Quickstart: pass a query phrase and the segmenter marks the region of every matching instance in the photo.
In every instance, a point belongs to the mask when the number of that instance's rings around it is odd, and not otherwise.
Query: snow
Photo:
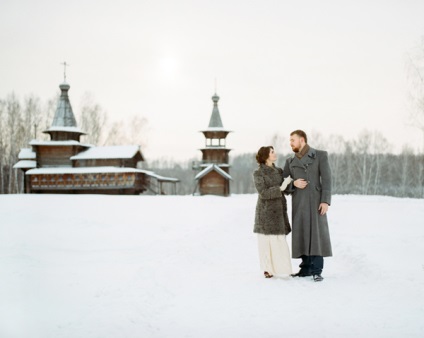
[[[156,179],[160,181],[179,182],[179,179],[167,177],[160,176],[151,171],[140,169],[133,168],[129,167],[117,167],[105,166],[103,167],[61,167],[39,168],[31,169],[26,172],[26,175],[51,174],[80,174],[103,173],[143,173]],[[17,162],[19,163],[23,161]]]
[[[54,131],[59,131],[72,132],[76,133],[85,134],[79,127],[71,126],[51,126],[50,128],[43,132],[46,133]]]
[[[93,195],[0,195],[0,337],[14,338],[127,337],[424,337],[424,200],[383,197],[334,196],[329,215],[334,257],[326,258],[322,283],[315,283],[309,278],[263,278],[258,262],[256,236],[252,233],[256,195],[234,195],[228,198],[212,196],[115,196]],[[292,260],[295,272],[300,260]]]
[[[72,174],[105,173],[131,173],[135,172],[150,173],[144,170],[132,168],[124,167],[105,167],[61,167],[41,168],[31,169],[26,172],[27,175],[40,174]]]
[[[232,177],[227,173],[220,168],[215,164],[210,164],[204,169],[198,173],[195,177],[196,181],[197,180],[203,177],[210,172],[214,170],[215,171],[226,179],[228,180],[232,180]]]
[[[207,146],[203,148],[198,149],[201,150],[217,149],[233,150],[230,148],[226,148],[226,146]]]
[[[96,159],[106,159],[127,158],[131,158],[135,156],[138,151],[140,151],[139,146],[135,145],[129,145],[125,146],[113,146],[93,147],[87,150],[76,155],[71,157],[71,160]]]
[[[177,178],[165,177],[157,174],[152,171],[144,170],[138,170],[142,172],[143,172],[147,175],[158,180],[158,181],[167,182],[179,182],[181,181]]]
[[[226,167],[228,168],[232,166],[227,163],[216,163],[217,166],[221,168]],[[209,166],[211,164],[209,163],[201,163],[199,166],[204,168]]]
[[[223,127],[207,127],[209,128],[199,131],[202,132],[215,131],[230,132],[234,132],[230,130]]]
[[[16,169],[23,168],[36,168],[37,166],[37,162],[34,160],[20,160],[12,167]]]
[[[85,147],[92,147],[92,145],[88,144],[83,144],[79,142],[74,140],[58,141],[43,141],[33,140],[28,144],[32,145],[41,146],[39,145],[46,146],[72,146],[77,145]]]
[[[31,160],[36,159],[36,153],[30,148],[21,148],[21,149],[18,155],[18,159],[23,160]]]

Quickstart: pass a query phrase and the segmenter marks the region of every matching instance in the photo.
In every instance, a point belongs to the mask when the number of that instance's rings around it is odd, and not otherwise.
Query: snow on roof
[[[135,145],[131,145],[127,146],[111,146],[97,147],[93,147],[70,158],[72,160],[95,159],[104,159],[127,158],[133,158],[139,150],[140,152],[139,146]]]
[[[201,132],[205,132],[209,131],[216,132],[232,132],[232,131],[223,127],[207,127],[209,128],[199,131]]]
[[[79,127],[75,127],[55,126],[51,126],[50,128],[44,131],[44,133],[50,132],[53,131],[61,131],[72,132],[82,134],[86,135],[85,134]]]
[[[156,174],[152,171],[140,169],[123,167],[57,167],[53,168],[39,168],[28,170],[25,175],[36,175],[43,174],[41,175],[62,174],[96,174],[119,173],[142,173],[157,179],[161,181],[179,182],[179,179],[170,177],[166,177],[162,176]]]
[[[36,153],[30,148],[21,148],[21,149],[18,155],[18,159],[25,160],[31,160],[36,158]]]
[[[151,171],[141,170],[142,171],[147,175],[156,179],[159,181],[175,182],[179,182],[180,180],[176,178],[173,178],[161,176]]]
[[[216,164],[216,165],[221,168],[223,167],[227,167],[227,168],[231,167],[231,165],[226,163],[220,163]],[[200,167],[206,167],[210,166],[211,163],[204,163],[200,164]]]
[[[37,164],[35,160],[19,160],[13,167],[13,168],[18,169],[32,168],[36,168]]]
[[[154,172],[140,169],[124,167],[56,167],[52,168],[39,168],[28,170],[25,175],[48,174],[86,174],[101,173],[99,174],[108,173],[143,173],[161,181],[175,182],[179,182],[179,180],[175,178],[165,177],[155,174]]]
[[[87,144],[83,144],[79,142],[74,140],[60,141],[43,141],[33,140],[28,144],[37,146],[41,145],[50,146],[68,146],[79,145],[83,147],[94,147],[91,145]]]
[[[203,177],[210,172],[214,170],[215,171],[222,176],[228,180],[232,180],[232,177],[215,164],[210,164],[209,166],[204,169],[195,176],[196,181],[197,180]]]
[[[221,149],[232,150],[231,148],[227,148],[224,146],[208,146],[206,147],[200,148],[199,150],[217,149]]]
[[[74,174],[95,173],[124,173],[139,172],[143,172],[143,170],[133,168],[121,167],[55,167],[51,168],[42,168],[32,169],[26,172],[27,175],[38,174]]]

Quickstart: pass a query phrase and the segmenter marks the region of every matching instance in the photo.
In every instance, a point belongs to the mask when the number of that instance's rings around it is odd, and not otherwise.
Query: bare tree
[[[237,193],[242,194],[253,193],[257,191],[254,185],[253,174],[254,170],[258,167],[255,158],[256,153],[245,153],[237,156],[231,157],[231,165],[230,174],[233,179],[230,183],[232,193]]]
[[[331,142],[322,149],[329,151],[330,155],[329,158],[331,166],[331,169],[333,173],[332,178],[332,189],[336,190],[341,187],[347,183],[346,176],[347,172],[343,171],[344,161],[343,162],[344,157],[343,154],[345,154],[347,149],[347,145],[343,137],[339,135],[332,135],[330,138]],[[337,175],[334,174],[337,173]],[[343,173],[343,175],[340,174]]]
[[[365,130],[361,132],[358,138],[354,143],[354,149],[358,156],[358,158],[355,162],[359,176],[359,179],[361,194],[367,194],[370,183],[373,170],[373,164],[371,160],[370,152],[372,141],[372,135],[370,131]]]
[[[139,145],[144,149],[147,145],[147,141],[146,137],[148,121],[146,118],[138,116],[139,115],[134,115],[130,121],[130,125],[128,127],[129,131],[128,138],[128,142],[132,144]]]
[[[86,142],[94,145],[98,145],[100,143],[104,133],[107,120],[108,119],[107,114],[101,107],[99,104],[95,103],[90,93],[85,93],[82,101],[80,119],[79,117],[81,128],[86,134],[84,138]]]
[[[59,98],[59,95],[55,95],[55,96],[48,100],[47,101],[44,105],[43,112],[41,117],[40,126],[41,124],[41,128],[38,132],[38,127],[37,130],[37,135],[36,139],[44,140],[48,140],[49,137],[48,134],[42,133],[40,132],[47,130],[51,126],[57,106]]]
[[[321,133],[319,131],[313,130],[309,133],[308,138],[308,142],[313,148],[317,149],[328,150],[332,143]],[[331,135],[330,138],[331,140]]]
[[[378,131],[374,131],[373,136],[371,147],[374,154],[374,176],[373,189],[371,193],[376,194],[380,188],[380,184],[383,164],[386,157],[385,155],[388,151],[390,147],[389,143],[385,137]]]
[[[126,123],[123,121],[113,122],[106,135],[105,145],[113,145],[132,144],[139,145],[146,148],[147,142],[146,134],[148,121],[146,120],[148,119],[135,115]]]
[[[0,194],[4,194],[5,192],[5,180],[4,169],[6,162],[6,145],[7,141],[5,135],[6,137],[6,131],[4,125],[5,106],[5,102],[2,100],[0,100]]]
[[[410,97],[412,104],[410,115],[410,119],[411,125],[417,128],[422,132],[423,138],[423,143],[421,151],[424,153],[424,36],[423,36],[420,43],[408,56],[408,60],[407,64],[408,68],[408,75],[410,82]]]
[[[267,146],[269,145],[274,147],[278,153],[280,153],[284,151],[284,146],[285,140],[288,144],[288,135],[286,138],[279,133],[274,133],[270,139],[269,142],[269,144],[262,145],[258,145],[258,150],[260,146]]]
[[[19,170],[13,169],[14,164],[18,163],[18,156],[19,152],[22,147],[28,147],[29,140],[40,137],[40,132],[44,126],[44,116],[46,112],[41,108],[42,106],[40,99],[33,95],[27,96],[22,103],[14,93],[10,93],[4,100],[0,100],[0,193],[18,193],[23,191],[23,173]]]
[[[410,97],[413,105],[411,111],[410,118],[413,126],[417,128],[421,131],[423,137],[422,141],[423,141],[421,152],[421,154],[424,154],[424,35],[421,39],[421,43],[408,55],[408,73],[411,86],[410,87]],[[420,156],[418,164],[419,181],[421,185],[420,190],[424,193],[424,183],[422,178],[424,177],[424,158]]]
[[[424,154],[422,154],[417,156],[418,163],[417,168],[418,166],[417,174],[418,196],[416,197],[424,198]]]
[[[125,124],[121,121],[117,122],[113,122],[106,135],[104,145],[118,145],[125,144],[126,138],[124,125]]]
[[[34,95],[30,95],[24,99],[24,112],[23,110],[24,117],[25,139],[26,143],[33,139],[37,139],[37,134],[38,134],[42,119],[42,113],[40,99]]]
[[[17,173],[12,169],[17,160],[17,156],[19,151],[19,147],[22,142],[24,134],[22,119],[22,112],[21,105],[16,95],[13,93],[7,97],[6,102],[6,129],[8,140],[8,149],[6,153],[8,157],[6,162],[8,173],[8,185],[7,189],[9,193],[13,193],[18,191]]]
[[[412,172],[413,169],[411,164],[413,156],[413,150],[408,146],[404,146],[403,150],[399,159],[400,165],[400,197],[407,197],[411,186],[411,181],[413,181]]]

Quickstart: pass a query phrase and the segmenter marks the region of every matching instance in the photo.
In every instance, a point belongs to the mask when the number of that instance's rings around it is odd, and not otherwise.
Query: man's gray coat
[[[287,212],[287,204],[285,196],[280,189],[283,179],[283,169],[273,166],[271,167],[261,163],[258,168],[253,174],[255,185],[259,195],[257,200],[254,229],[254,232],[269,235],[288,234],[291,230]]]
[[[316,255],[325,257],[332,256],[332,250],[327,219],[327,215],[320,215],[318,208],[321,203],[331,204],[331,172],[329,164],[327,152],[310,148],[309,152],[300,159],[294,156],[286,160],[284,171],[284,177],[291,175],[294,181],[300,178],[306,180],[309,184],[303,189],[294,188],[293,182],[290,186],[292,193],[292,258],[299,258],[303,255],[310,256]]]

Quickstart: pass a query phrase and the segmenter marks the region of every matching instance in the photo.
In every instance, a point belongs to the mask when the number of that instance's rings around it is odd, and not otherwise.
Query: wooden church
[[[176,184],[179,180],[175,178],[162,177],[151,171],[139,169],[140,165],[144,158],[139,147],[135,145],[98,147],[80,142],[80,137],[85,134],[78,126],[70,103],[68,93],[70,85],[65,82],[59,85],[61,93],[53,121],[51,127],[43,132],[50,135],[50,141],[40,141],[34,140],[30,142],[31,148],[22,148],[18,156],[19,162],[13,167],[25,171],[24,179],[25,193],[118,194],[139,194],[145,191],[150,191],[157,194],[163,194],[163,183],[172,183],[176,194]]]
[[[193,168],[201,171],[195,177],[196,182],[195,193],[199,193],[203,195],[209,194],[213,195],[226,196],[230,196],[230,181],[232,178],[229,173],[230,166],[229,163],[229,153],[231,149],[226,148],[226,137],[231,131],[224,128],[218,107],[219,96],[215,94],[212,98],[213,104],[213,108],[209,124],[207,129],[200,131],[204,134],[205,140],[205,147],[200,149],[202,153],[202,159],[199,165],[197,165]]]

